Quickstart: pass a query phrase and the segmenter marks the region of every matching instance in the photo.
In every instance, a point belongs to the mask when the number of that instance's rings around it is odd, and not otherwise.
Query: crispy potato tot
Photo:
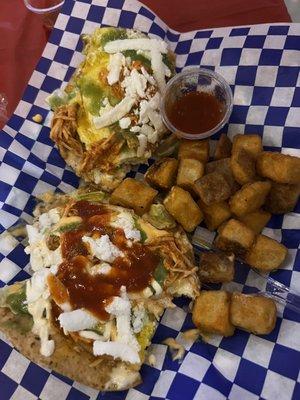
[[[230,163],[230,158],[225,158],[219,160],[213,161],[206,164],[205,169],[205,173],[207,174],[213,172],[217,172],[222,173],[229,184],[231,188],[232,194],[236,192],[239,188],[239,184],[235,181],[232,171]]]
[[[270,271],[278,269],[279,267],[284,261],[287,255],[287,249],[284,245],[269,237],[264,235],[258,235],[253,245],[250,249],[245,256],[245,261],[251,266],[263,271]]]
[[[127,178],[121,182],[121,183],[112,193],[110,199],[110,203],[113,204],[131,208],[139,215],[141,215],[148,211],[152,203],[158,192],[154,189],[143,183],[132,178]]]
[[[227,135],[223,133],[220,137],[217,143],[214,155],[214,159],[217,160],[218,160],[230,157],[231,155],[232,146],[232,142],[231,141]]]
[[[263,151],[262,139],[259,135],[251,134],[253,135],[243,134],[238,134],[233,138],[233,142],[232,153],[234,153],[241,149],[243,149],[248,153],[255,159],[257,158],[259,154]]]
[[[255,182],[245,185],[238,191],[234,194],[230,200],[230,208],[232,213],[239,217],[243,216],[252,212],[260,208],[265,202],[268,194],[271,188],[271,183],[266,181],[261,181],[259,182]]]
[[[220,283],[229,282],[233,280],[234,276],[234,256],[233,254],[229,256],[227,254],[220,252],[216,253],[210,252],[205,252],[201,254],[198,275],[201,282],[210,283]]]
[[[222,173],[217,172],[213,172],[204,176],[195,182],[194,187],[195,192],[199,195],[200,199],[207,205],[211,205],[211,204],[223,201],[229,198],[231,194],[231,188],[228,182]]]
[[[267,210],[274,214],[282,214],[290,212],[294,209],[297,203],[299,197],[300,191],[300,185],[283,184],[272,182],[272,186],[266,200],[265,207]]]
[[[166,197],[164,201],[164,205],[167,210],[180,225],[188,232],[193,231],[196,227],[203,219],[203,215],[200,209],[196,203],[193,199],[190,193],[181,188],[177,186],[173,186],[171,190]]]
[[[234,332],[235,327],[231,324],[229,316],[230,308],[230,300],[231,296],[230,293],[223,291],[206,291],[204,289],[196,299],[193,309],[192,316],[193,322],[200,332],[218,334],[224,336],[231,336]]]
[[[235,326],[243,330],[253,333],[253,334],[264,335],[271,333],[275,326],[277,315],[276,317],[277,311],[275,302],[272,299],[257,295],[248,295],[236,292],[234,292],[231,297],[230,316],[231,323]]]
[[[230,208],[227,202],[224,201],[216,203],[213,204],[208,206],[200,200],[199,199],[198,205],[199,203],[200,208],[203,212],[204,216],[204,220],[206,225],[208,229],[212,231],[216,229],[224,222],[230,218],[231,214]]]
[[[241,222],[235,219],[231,219],[224,223],[219,229],[219,234],[215,240],[215,244],[217,248],[226,252],[233,253],[238,256],[244,256],[251,247],[254,242],[255,238],[255,233],[249,228]]]
[[[233,175],[235,179],[239,184],[243,185],[250,182],[254,181],[256,176],[255,160],[251,154],[242,148],[232,153],[231,160],[231,167]]]
[[[269,212],[259,209],[255,211],[245,215],[241,217],[238,219],[251,229],[257,234],[259,234],[267,224],[271,218],[271,214]]]
[[[178,160],[174,158],[163,158],[163,159],[156,161],[147,171],[145,175],[145,179],[147,183],[156,188],[164,190],[167,190],[171,188],[175,181],[178,165]]]
[[[300,158],[298,157],[272,152],[267,152],[265,151],[260,154],[257,160],[256,165],[256,169],[258,174],[263,177],[268,178],[274,181],[279,183],[298,184],[300,183]]]
[[[184,158],[179,160],[179,164],[177,178],[177,186],[179,186],[186,190],[193,192],[194,188],[194,182],[202,177],[204,173],[204,165],[202,162],[195,159],[188,159]]]
[[[188,158],[191,159],[195,159],[202,162],[202,163],[206,163],[208,161],[209,157],[209,141],[208,139],[202,140],[188,140],[184,139],[180,141],[178,153],[178,159]]]

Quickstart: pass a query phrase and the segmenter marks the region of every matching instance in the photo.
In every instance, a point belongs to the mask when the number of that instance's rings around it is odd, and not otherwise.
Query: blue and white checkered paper
[[[44,100],[49,93],[67,82],[82,59],[80,34],[91,32],[100,25],[109,25],[139,29],[166,40],[177,55],[178,70],[189,65],[196,65],[215,69],[227,79],[234,93],[234,108],[227,130],[230,137],[238,133],[259,133],[266,148],[300,156],[300,24],[279,24],[195,31],[181,34],[170,29],[148,9],[134,0],[84,0],[78,1],[66,0],[49,41],[14,114],[0,135],[0,220],[2,232],[21,218],[29,221],[35,202],[35,196],[49,190],[69,191],[78,184],[78,180],[59,155],[49,138],[50,112]],[[237,330],[233,338],[211,337],[208,343],[199,342],[186,346],[187,352],[181,365],[172,360],[161,340],[170,336],[183,340],[181,332],[192,327],[191,318],[186,312],[187,302],[180,300],[176,309],[165,312],[155,335],[151,351],[157,358],[154,368],[146,364],[142,367],[143,384],[126,392],[102,394],[34,364],[21,355],[9,345],[4,337],[0,341],[0,399],[31,400],[99,399],[132,400],[160,399],[237,400],[275,399],[286,400],[300,398],[300,317],[287,310],[281,310],[275,329],[269,336],[259,337]],[[287,215],[273,217],[264,233],[284,243],[289,249],[288,261],[272,277],[294,288],[300,287],[300,208],[298,203],[296,211]],[[23,252],[23,243],[2,233],[0,244],[0,286],[27,278],[29,274],[28,259]],[[235,282],[225,285],[226,289],[247,292],[264,285],[253,272],[241,268]],[[38,112],[46,118],[44,125],[33,123],[32,118]],[[130,174],[140,176],[145,172],[145,166],[141,166]]]

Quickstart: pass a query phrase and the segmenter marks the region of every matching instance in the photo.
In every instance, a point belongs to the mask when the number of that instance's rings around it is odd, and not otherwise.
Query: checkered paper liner
[[[257,133],[261,135],[266,149],[280,151],[287,154],[300,155],[300,24],[277,24],[195,31],[181,34],[169,28],[148,9],[135,0],[84,0],[78,1],[66,0],[43,54],[30,80],[26,90],[13,116],[0,134],[0,224],[3,232],[21,218],[30,221],[36,195],[51,190],[69,191],[78,185],[78,179],[61,158],[49,137],[51,114],[44,100],[49,93],[67,82],[82,59],[80,34],[91,32],[101,24],[139,29],[166,40],[177,56],[178,71],[191,64],[214,69],[226,78],[234,92],[234,109],[227,128],[229,138],[238,133]],[[180,298],[175,309],[166,311],[155,334],[150,350],[156,357],[156,365],[152,367],[146,363],[142,368],[143,383],[134,389],[118,393],[100,393],[31,362],[12,348],[2,335],[0,341],[0,399],[30,400],[101,399],[135,400],[158,399],[253,400],[258,399],[300,399],[300,316],[288,310],[280,310],[275,329],[269,336],[259,337],[237,330],[233,338],[212,337],[205,343],[186,344],[186,355],[182,363],[173,362],[162,340],[170,335],[182,342],[182,332],[192,327],[191,316],[187,312],[188,301]],[[300,221],[299,203],[295,211],[284,216],[273,216],[264,233],[284,243],[290,249],[287,261],[272,277],[292,288],[300,287]],[[30,277],[28,258],[24,255],[22,242],[2,233],[0,241],[0,286]],[[249,292],[264,288],[264,281],[246,268],[240,268],[236,281],[223,286],[227,289]],[[141,178],[147,167],[142,165],[129,174]],[[32,122],[32,116],[41,113],[45,119],[43,125]],[[198,227],[202,233],[209,234],[204,228]]]

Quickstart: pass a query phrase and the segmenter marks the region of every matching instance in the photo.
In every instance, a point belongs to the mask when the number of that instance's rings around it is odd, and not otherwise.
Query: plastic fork
[[[263,278],[266,282],[266,290],[260,290],[258,293],[270,298],[291,310],[295,312],[300,314],[300,293],[296,291],[291,289],[283,284],[277,281],[268,275],[264,274],[243,261],[242,259],[236,258],[237,261],[242,264],[249,267],[253,271],[259,276]],[[216,253],[221,253],[223,252],[214,247],[212,242],[202,237],[199,233],[195,233],[192,239],[192,242],[195,254],[199,256],[203,251],[208,251]]]

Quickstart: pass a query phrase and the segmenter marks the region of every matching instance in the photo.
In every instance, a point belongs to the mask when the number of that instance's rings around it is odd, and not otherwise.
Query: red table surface
[[[47,35],[41,17],[26,10],[22,0],[2,0],[0,6],[0,93],[4,93],[8,101],[7,112],[9,116],[13,112],[40,57],[47,40]],[[291,21],[283,0],[255,0],[249,1],[239,0],[144,0],[142,2],[149,7],[172,28],[182,32],[191,30],[225,26],[231,26],[264,23],[281,22],[287,22]]]

